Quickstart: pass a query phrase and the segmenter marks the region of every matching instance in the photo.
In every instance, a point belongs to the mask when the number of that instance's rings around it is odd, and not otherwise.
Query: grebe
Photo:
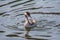
[[[29,12],[26,12],[24,13],[25,19],[24,25],[26,33],[25,35],[28,35],[30,30],[35,27],[36,27],[36,20],[34,20],[31,16]]]

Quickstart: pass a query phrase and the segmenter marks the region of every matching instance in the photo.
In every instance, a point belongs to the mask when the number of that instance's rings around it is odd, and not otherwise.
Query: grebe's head
[[[25,12],[24,15],[26,17],[31,17],[29,12]]]

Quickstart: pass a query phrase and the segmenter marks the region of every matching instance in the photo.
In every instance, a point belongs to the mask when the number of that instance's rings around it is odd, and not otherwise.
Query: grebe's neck
[[[33,18],[29,16],[27,17],[25,17],[25,21],[29,23],[29,20]]]
[[[25,21],[28,22],[29,22],[29,21],[28,17],[25,17]]]

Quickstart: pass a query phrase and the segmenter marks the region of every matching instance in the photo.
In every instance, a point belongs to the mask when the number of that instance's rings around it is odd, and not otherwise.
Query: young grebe
[[[25,18],[25,22],[24,25],[26,33],[25,35],[28,35],[30,30],[35,27],[36,27],[36,20],[34,20],[31,16],[29,12],[25,12],[24,14]]]

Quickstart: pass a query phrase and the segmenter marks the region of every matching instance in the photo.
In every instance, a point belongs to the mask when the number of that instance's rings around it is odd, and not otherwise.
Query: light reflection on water
[[[60,16],[60,15],[52,14],[39,14],[39,12],[60,12],[60,10],[59,6],[60,4],[59,4],[60,0],[37,0],[39,1],[35,0],[0,0],[0,36],[1,40],[51,40],[49,39],[54,40],[59,40],[60,38],[59,39],[60,35],[60,18],[59,20]],[[32,37],[26,38],[28,37],[24,37],[24,33],[25,33],[23,25],[24,21],[24,16],[22,14],[26,11],[30,11],[31,13],[34,12],[38,12],[35,14],[31,14],[32,17],[37,20],[37,27],[36,27],[30,31],[29,35]]]

